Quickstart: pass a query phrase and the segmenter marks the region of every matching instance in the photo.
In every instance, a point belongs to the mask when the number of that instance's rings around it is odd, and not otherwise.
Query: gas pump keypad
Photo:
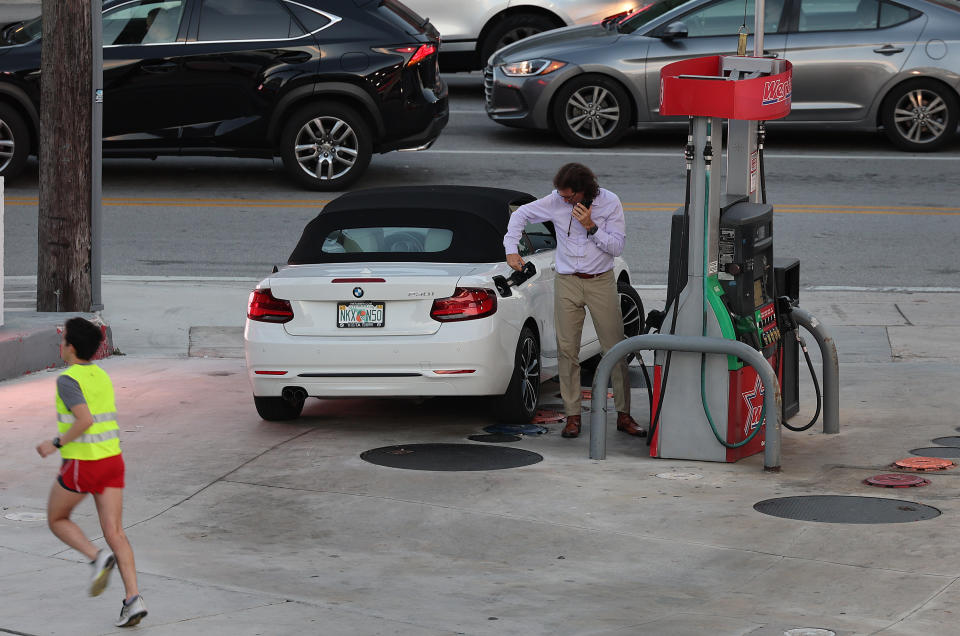
[[[769,303],[760,309],[757,313],[757,323],[761,342],[764,349],[771,346],[775,346],[779,342],[781,335],[777,324],[775,307],[775,303]]]

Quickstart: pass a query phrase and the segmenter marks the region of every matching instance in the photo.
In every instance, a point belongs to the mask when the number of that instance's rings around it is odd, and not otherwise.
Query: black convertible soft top
[[[330,202],[305,228],[297,245],[288,259],[288,264],[340,263],[345,262],[426,262],[479,263],[503,261],[505,257],[502,243],[512,207],[534,201],[534,196],[524,192],[506,189],[470,186],[410,186],[370,189],[347,193]],[[443,228],[451,230],[454,236],[448,248],[438,252],[392,252],[326,253],[321,250],[325,239],[338,230],[369,227]]]

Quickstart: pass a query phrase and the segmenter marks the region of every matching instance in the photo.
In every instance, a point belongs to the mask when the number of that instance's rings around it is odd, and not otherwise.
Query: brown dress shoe
[[[581,424],[581,415],[571,415],[566,417],[566,424],[560,435],[565,438],[576,438],[580,434]]]
[[[635,436],[644,437],[647,435],[646,431],[640,427],[636,421],[632,418],[630,414],[622,412],[618,412],[617,421],[616,425],[618,430]]]

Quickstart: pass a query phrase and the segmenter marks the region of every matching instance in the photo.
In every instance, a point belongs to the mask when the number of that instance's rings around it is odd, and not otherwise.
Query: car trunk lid
[[[442,324],[429,316],[435,299],[452,296],[460,278],[477,270],[477,265],[463,264],[378,263],[359,267],[355,265],[317,265],[291,266],[277,273],[262,285],[270,287],[275,298],[289,300],[295,317],[283,325],[287,333],[294,336],[375,337],[405,335],[423,335],[435,333]]]

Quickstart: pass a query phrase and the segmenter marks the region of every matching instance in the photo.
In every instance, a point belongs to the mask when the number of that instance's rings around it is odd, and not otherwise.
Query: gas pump
[[[666,313],[661,332],[682,336],[702,336],[737,340],[757,349],[776,371],[781,368],[777,349],[782,335],[777,315],[773,245],[773,207],[760,199],[757,189],[759,166],[756,122],[782,118],[790,112],[791,66],[786,60],[738,55],[705,57],[673,63],[661,69],[661,114],[691,116],[686,150],[687,180],[685,203],[673,225],[671,268]],[[657,351],[655,363],[650,455],[656,457],[732,462],[764,450],[764,387],[755,370],[734,356],[709,356],[698,353]],[[729,120],[726,181],[721,183],[718,161],[724,156],[722,120]]]

